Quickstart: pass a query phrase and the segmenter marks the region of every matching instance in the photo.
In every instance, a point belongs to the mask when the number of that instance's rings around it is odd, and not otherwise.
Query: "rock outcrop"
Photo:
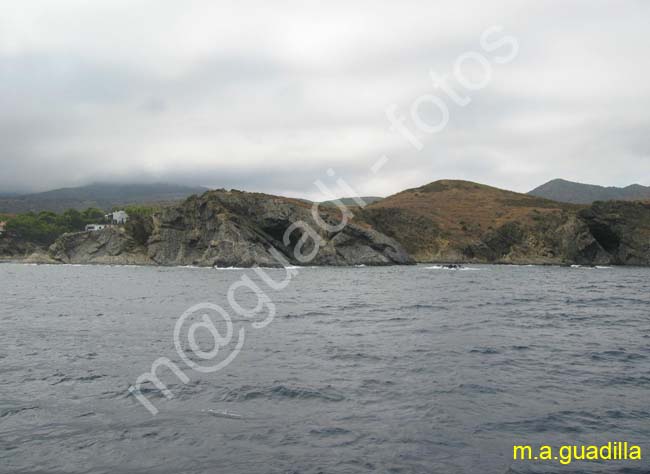
[[[295,265],[381,265],[414,263],[412,259],[399,243],[366,225],[350,223],[340,230],[331,230],[340,222],[336,215],[338,210],[325,207],[320,211],[320,218],[331,227],[329,231],[323,229],[313,218],[310,205],[298,200],[262,194],[220,190],[189,198],[180,205],[163,209],[152,216],[133,220],[125,228],[111,227],[95,232],[83,232],[63,235],[50,249],[50,256],[64,263],[92,263],[182,265],[231,267],[269,266],[277,267],[287,263]],[[288,228],[294,229],[285,236]]]
[[[0,260],[16,260],[23,259],[29,255],[40,250],[39,246],[33,243],[19,240],[3,234],[0,238]]]
[[[620,265],[650,265],[650,202],[633,202],[611,201],[609,202],[596,202],[590,207],[581,211],[578,216],[586,225],[598,245],[608,256],[608,263]]]
[[[613,201],[611,202],[598,202],[591,206],[575,213],[548,214],[532,223],[513,221],[487,233],[476,244],[470,245],[464,249],[464,255],[472,260],[490,262],[601,265],[650,265],[650,203]]]
[[[150,264],[155,263],[148,257],[146,247],[138,243],[123,227],[108,227],[100,231],[68,233],[60,237],[49,249],[49,256],[54,260],[62,263],[85,264]]]
[[[475,243],[467,245],[462,251],[462,255],[469,261],[494,263],[529,264],[606,264],[611,263],[610,255],[602,248],[591,233],[585,222],[573,214],[559,213],[561,214],[548,214],[540,218],[532,224],[513,221],[489,231]]]

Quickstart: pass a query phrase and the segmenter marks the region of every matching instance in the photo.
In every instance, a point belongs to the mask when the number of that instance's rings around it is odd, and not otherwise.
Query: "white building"
[[[121,210],[119,210],[106,215],[105,216],[106,220],[110,221],[113,224],[124,224],[126,223],[128,219],[128,215],[125,211]]]
[[[107,226],[103,224],[89,224],[85,226],[85,231],[98,231],[103,229]]]

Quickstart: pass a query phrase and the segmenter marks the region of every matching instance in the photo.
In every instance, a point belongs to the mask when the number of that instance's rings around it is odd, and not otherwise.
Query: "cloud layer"
[[[384,195],[441,178],[468,179],[524,192],[555,176],[603,185],[650,184],[650,106],[649,3],[640,1],[577,0],[570,2],[508,1],[494,2],[464,1],[276,1],[159,1],[6,0],[0,6],[0,191],[37,190],[102,181],[167,181],[316,197],[315,179],[334,180],[325,173],[330,168],[362,194]],[[465,91],[472,102],[458,106],[431,83],[430,71],[451,77],[450,84],[460,87],[452,75],[456,58],[471,50],[485,55],[493,66],[489,84],[478,91]],[[409,110],[413,101],[429,93],[446,99],[450,121],[438,134],[419,133]],[[508,51],[506,46],[488,55],[481,46],[481,34],[496,24],[517,40],[519,54],[507,64],[496,64],[493,58]],[[385,109],[393,104],[424,145],[419,151],[390,128]],[[421,116],[430,123],[439,121],[433,108],[421,107]],[[390,160],[375,174],[369,168],[384,154]],[[465,67],[468,78],[480,73]]]

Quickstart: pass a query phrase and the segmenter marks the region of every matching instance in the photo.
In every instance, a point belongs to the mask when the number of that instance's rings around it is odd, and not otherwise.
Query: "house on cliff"
[[[120,211],[115,211],[106,215],[105,214],[105,219],[112,224],[125,224],[127,221],[129,217],[127,213],[122,210],[118,210]]]

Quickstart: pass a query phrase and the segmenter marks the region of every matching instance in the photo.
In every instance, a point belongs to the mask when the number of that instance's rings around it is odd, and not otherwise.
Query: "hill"
[[[639,203],[615,203],[589,207],[555,201],[465,181],[442,180],[417,188],[409,189],[372,204],[356,214],[358,219],[363,220],[388,236],[394,238],[418,261],[528,263],[631,263],[650,264],[650,249],[647,238],[650,233],[650,205]]]
[[[42,261],[73,263],[132,263],[165,265],[274,266],[280,265],[273,252],[280,252],[290,264],[302,264],[294,252],[300,247],[303,255],[317,249],[309,265],[382,265],[418,262],[455,262],[534,264],[650,265],[650,203],[631,201],[599,201],[589,206],[558,202],[465,181],[443,180],[400,192],[362,208],[353,208],[354,218],[342,229],[325,229],[320,227],[312,215],[312,205],[302,200],[233,190],[217,190],[190,197],[180,203],[160,207],[142,215],[134,214],[126,226],[113,226],[99,232],[75,232],[62,235],[48,250],[41,248],[33,254]],[[4,235],[4,249],[0,244],[0,257],[15,258],[32,250]],[[320,217],[335,228],[340,219],[340,211],[334,207],[320,206]],[[314,237],[297,230],[296,223],[306,223],[318,232],[322,245],[314,249]],[[288,229],[292,231],[288,240],[284,235]]]
[[[39,193],[10,197],[0,198],[0,212],[9,213],[22,213],[30,211],[37,212],[43,211],[62,212],[68,209],[84,210],[90,207],[96,207],[107,211],[117,206],[122,206],[130,204],[144,204],[173,202],[182,200],[193,194],[202,194],[208,188],[184,186],[164,183],[144,184],[117,184],[95,183],[90,185],[79,187],[58,189]]]
[[[382,197],[374,196],[363,196],[358,198],[345,197],[337,199],[344,205],[350,207],[359,205],[357,201],[360,199],[367,205],[384,199]],[[324,201],[319,203],[322,205],[329,206],[335,206],[338,204],[333,201]]]
[[[561,179],[554,179],[534,189],[528,193],[530,195],[554,200],[564,202],[580,204],[590,204],[596,201],[627,200],[650,200],[650,188],[636,184],[625,187],[607,187],[573,182]]]

